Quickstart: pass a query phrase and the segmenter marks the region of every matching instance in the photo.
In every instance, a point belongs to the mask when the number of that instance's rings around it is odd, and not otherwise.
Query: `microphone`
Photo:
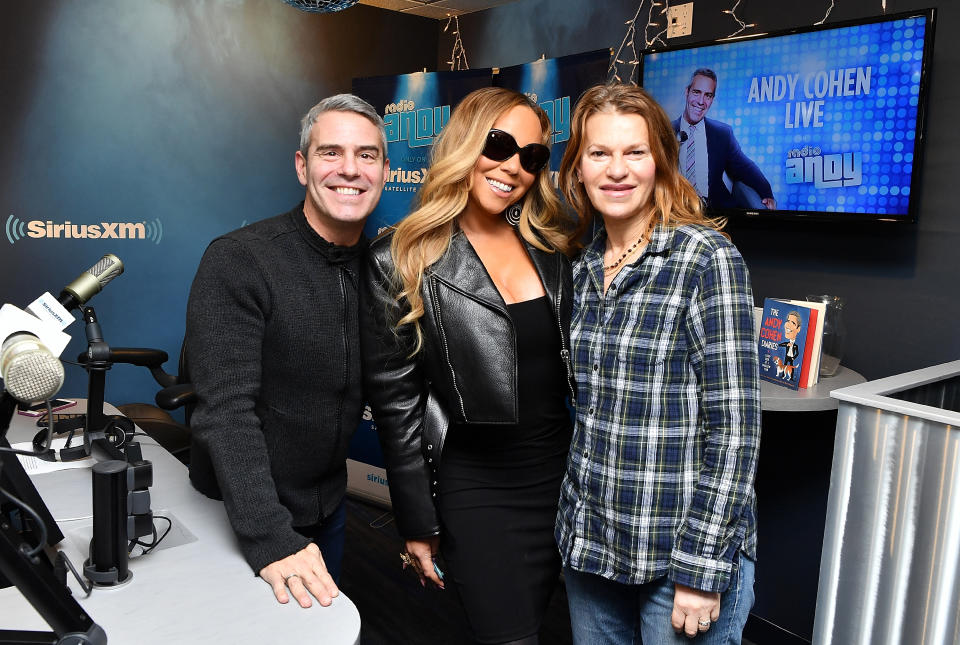
[[[680,143],[685,143],[688,139],[689,138],[687,132],[683,130],[679,131],[677,136],[679,144]]]
[[[8,392],[20,401],[32,403],[52,398],[63,384],[63,368],[58,358],[71,339],[62,330],[74,320],[69,309],[78,308],[103,289],[106,284],[123,272],[123,263],[117,256],[108,253],[90,268],[65,287],[56,301],[48,292],[43,294],[23,311],[7,303],[0,307],[0,337],[3,341],[0,353],[0,375]]]
[[[100,291],[114,278],[123,272],[123,264],[119,258],[112,254],[106,254],[92,267],[79,276],[62,290],[59,297],[55,299],[49,292],[45,292],[27,307],[26,311],[34,316],[63,330],[73,322],[74,318],[69,310],[79,308]]]
[[[18,333],[28,333],[38,338],[41,343],[55,356],[59,356],[72,338],[61,330],[63,326],[56,320],[48,316],[38,317],[18,308],[6,302],[0,309],[0,343]],[[63,309],[63,316],[72,320],[68,312]],[[51,296],[50,300],[58,307],[62,308]]]
[[[0,347],[0,376],[3,380],[5,389],[16,399],[24,403],[31,404],[51,399],[62,387],[64,380],[64,370],[61,362],[40,340],[36,335],[28,332],[17,332],[6,338]]]
[[[58,298],[59,303],[68,310],[80,307],[100,291],[113,279],[123,273],[123,263],[116,255],[107,253],[97,263],[79,276],[64,288]]]

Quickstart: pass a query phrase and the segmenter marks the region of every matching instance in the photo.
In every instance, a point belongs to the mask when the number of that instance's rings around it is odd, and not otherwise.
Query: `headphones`
[[[56,461],[65,462],[79,460],[88,456],[87,447],[82,434],[77,432],[85,426],[85,415],[78,415],[74,417],[62,419],[54,423],[51,435],[67,434],[67,441],[65,446],[59,450],[45,447],[48,431],[47,426],[43,426],[36,434],[33,439],[33,447],[39,458],[48,461]],[[108,417],[107,423],[102,432],[102,437],[110,441],[114,448],[118,449],[133,440],[135,428],[134,422],[125,417],[119,416]],[[100,438],[100,433],[91,433],[93,439]],[[36,422],[38,426],[47,422],[42,418]],[[76,445],[71,445],[76,441]]]

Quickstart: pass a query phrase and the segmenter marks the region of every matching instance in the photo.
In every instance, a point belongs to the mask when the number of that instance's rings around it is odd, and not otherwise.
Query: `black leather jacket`
[[[514,424],[518,422],[516,346],[514,329],[503,300],[465,234],[457,229],[444,256],[426,271],[421,290],[425,312],[420,320],[423,336],[423,349],[411,358],[416,336],[412,324],[396,329],[396,323],[405,313],[395,300],[394,271],[390,248],[390,233],[372,243],[361,281],[361,338],[365,387],[384,452],[392,503],[400,534],[407,538],[422,538],[440,533],[440,523],[433,503],[434,471],[439,464],[448,423]],[[523,241],[543,284],[555,318],[553,333],[560,334],[572,401],[574,391],[569,356],[569,325],[572,308],[572,280],[569,260],[560,252],[547,253]]]

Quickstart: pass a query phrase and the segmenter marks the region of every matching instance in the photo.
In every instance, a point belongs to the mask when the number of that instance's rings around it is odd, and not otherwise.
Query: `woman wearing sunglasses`
[[[615,85],[591,88],[580,98],[571,121],[571,136],[560,168],[561,188],[586,228],[598,214],[603,223],[574,265],[575,304],[571,326],[573,363],[578,389],[575,430],[560,501],[557,534],[576,644],[665,643],[738,644],[753,600],[753,560],[756,556],[756,520],[753,484],[760,433],[760,405],[752,293],[746,265],[717,222],[706,219],[697,193],[678,170],[678,144],[668,117],[649,95],[635,86]]]
[[[391,497],[400,534],[405,538],[404,564],[414,567],[422,582],[455,590],[464,605],[471,639],[484,643],[536,643],[540,621],[558,577],[560,565],[552,530],[571,429],[565,402],[573,393],[568,360],[571,276],[566,252],[572,224],[563,214],[547,170],[551,124],[543,111],[522,94],[500,88],[485,88],[471,93],[457,106],[432,150],[432,163],[412,214],[372,244],[363,282],[361,323],[366,387],[386,459]]]

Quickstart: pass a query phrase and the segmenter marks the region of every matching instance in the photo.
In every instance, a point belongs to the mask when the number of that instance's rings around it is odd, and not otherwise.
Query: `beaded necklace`
[[[610,265],[604,266],[604,270],[607,272],[612,271],[618,267],[645,239],[645,234],[642,234],[636,242],[632,245],[614,262]]]

